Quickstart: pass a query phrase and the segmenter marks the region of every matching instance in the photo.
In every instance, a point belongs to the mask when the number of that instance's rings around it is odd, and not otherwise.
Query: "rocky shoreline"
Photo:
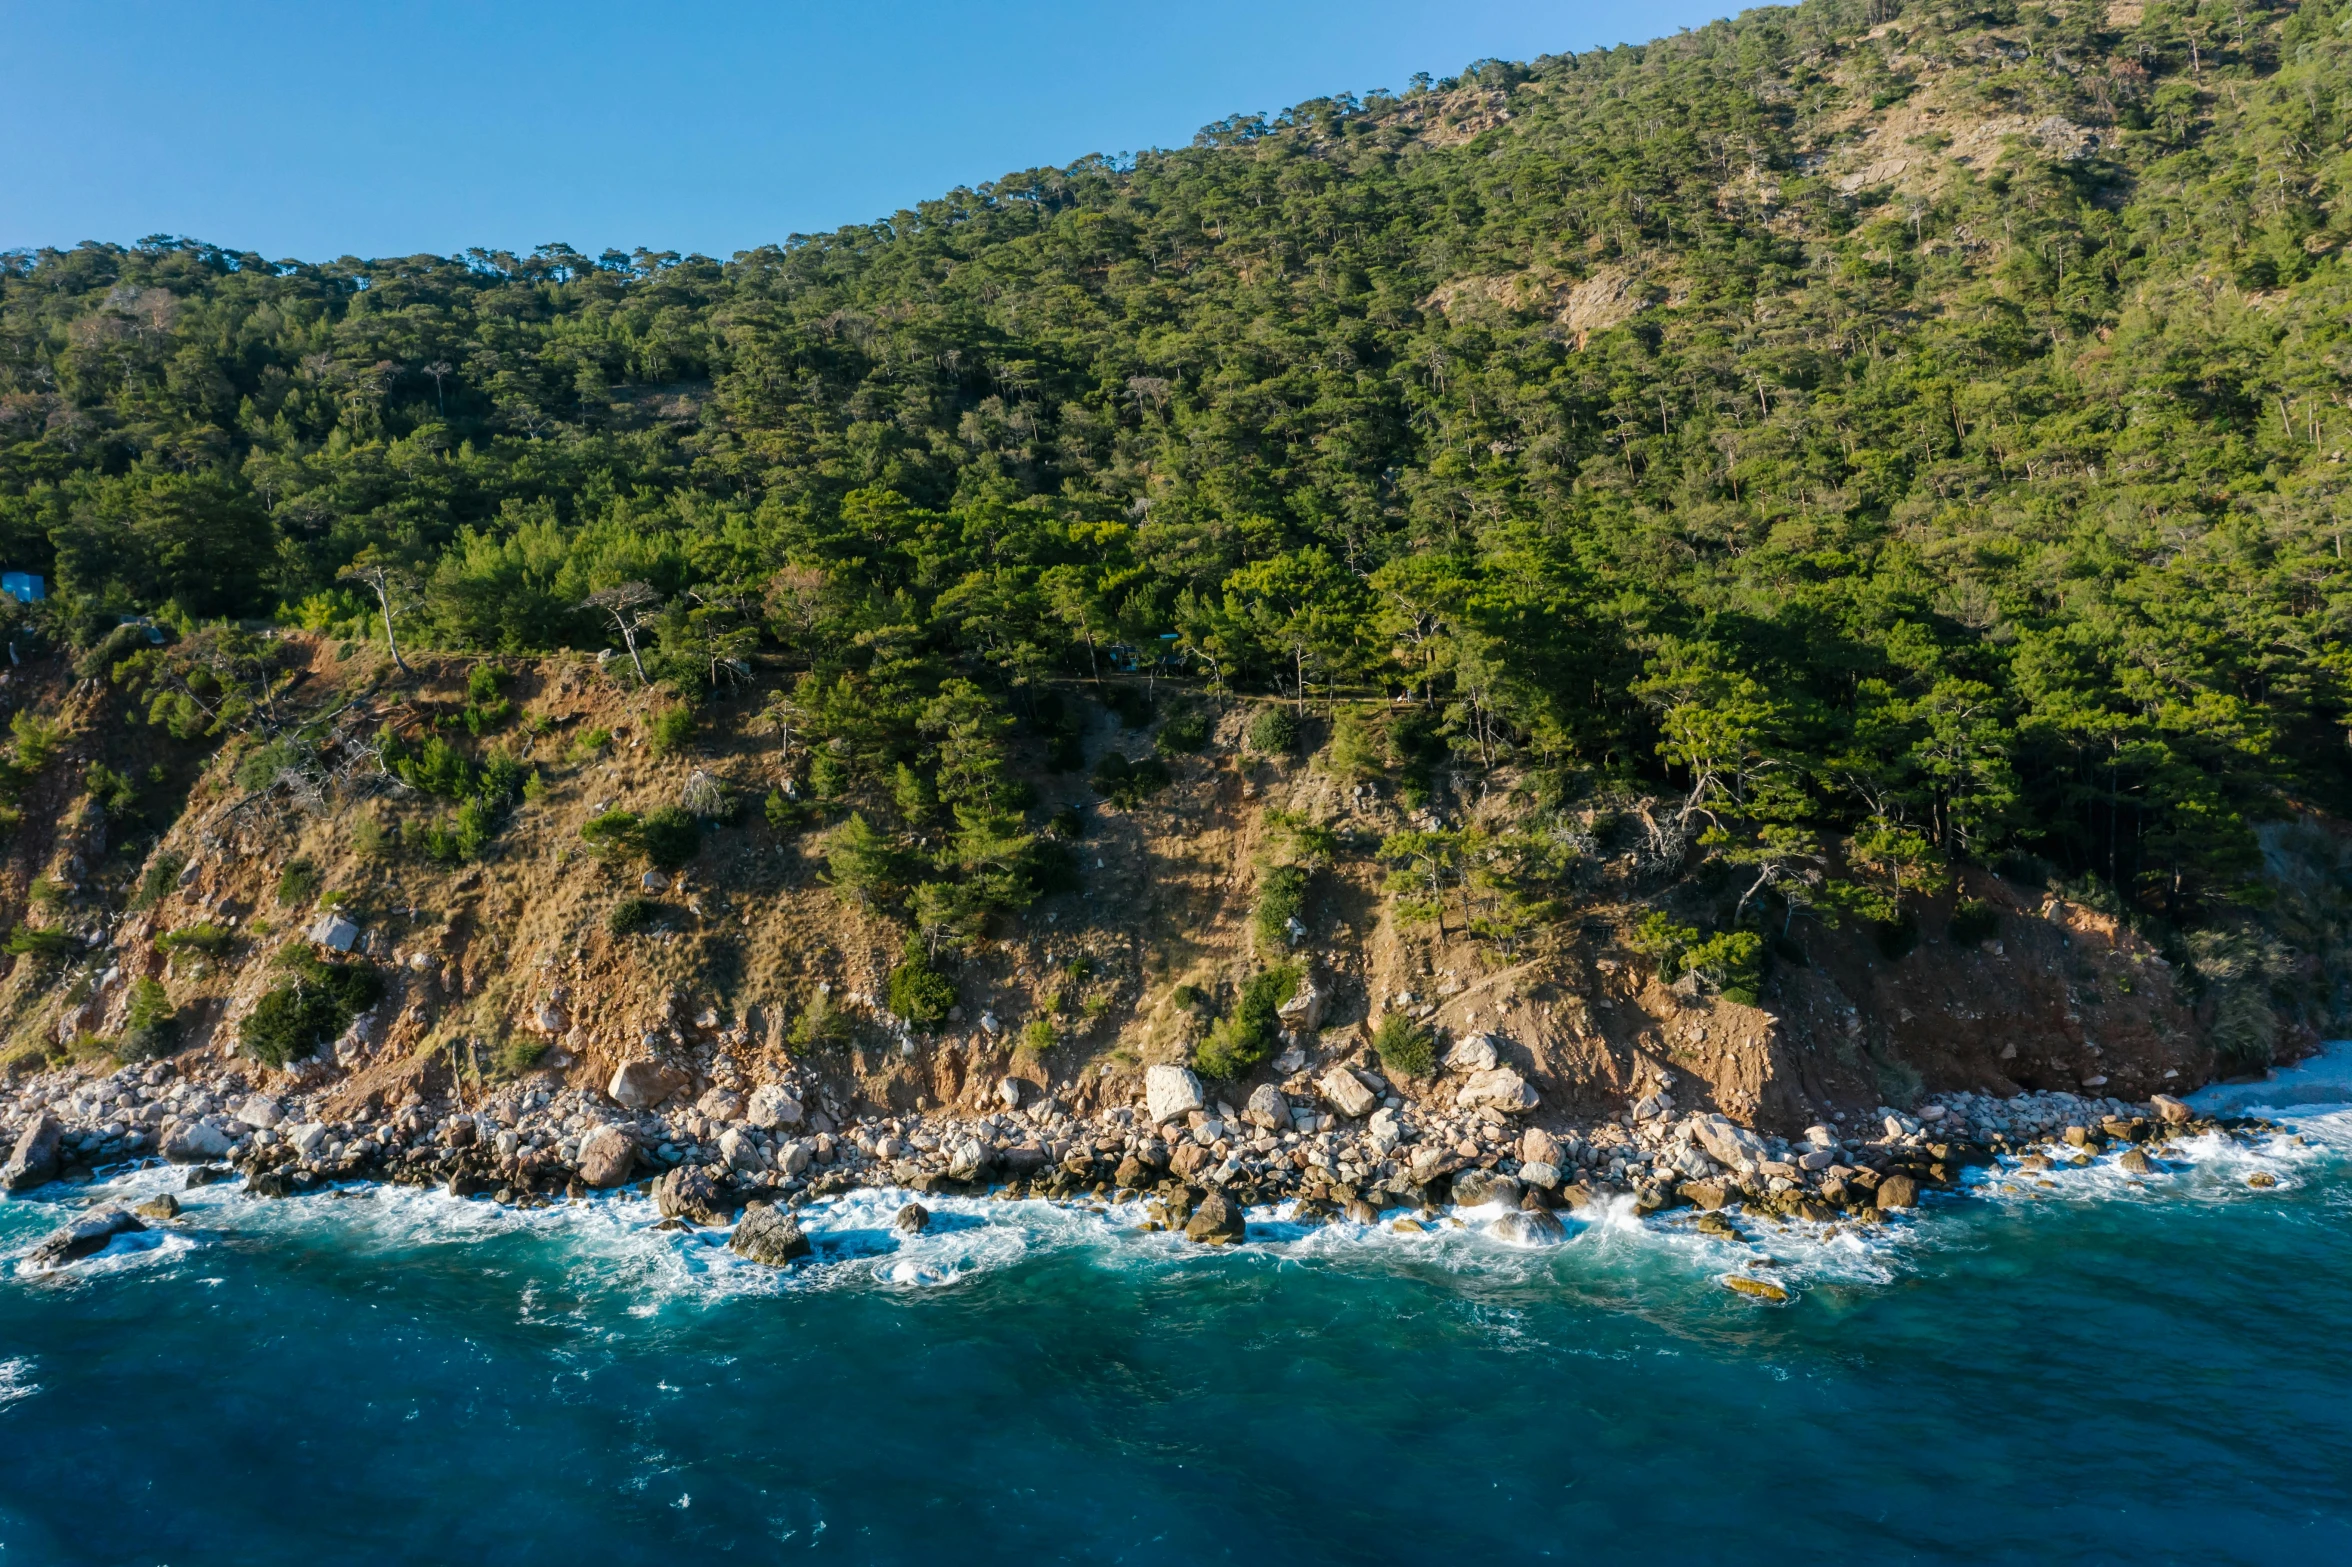
[[[1447,1074],[1432,1084],[1394,1085],[1368,1066],[1342,1061],[1253,1089],[1236,1108],[1181,1066],[1149,1067],[1141,1101],[1086,1117],[1008,1077],[993,1113],[841,1116],[810,1074],[703,1089],[651,1061],[623,1065],[601,1092],[515,1083],[468,1107],[416,1097],[367,1122],[317,1120],[324,1091],[262,1091],[237,1061],[160,1062],[97,1076],[58,1070],[19,1083],[0,1105],[1,1184],[11,1193],[145,1159],[187,1166],[189,1186],[240,1176],[249,1195],[278,1199],[357,1180],[440,1187],[452,1194],[529,1207],[641,1184],[669,1223],[738,1228],[737,1250],[781,1264],[807,1252],[789,1211],[860,1187],[1015,1198],[1145,1200],[1154,1226],[1212,1245],[1240,1239],[1246,1209],[1289,1200],[1298,1219],[1377,1222],[1384,1212],[1501,1206],[1500,1239],[1535,1246],[1563,1237],[1555,1212],[1627,1195],[1641,1216],[1696,1207],[1701,1230],[1733,1233],[1728,1213],[1814,1225],[1870,1224],[2005,1158],[2026,1174],[2122,1145],[2124,1167],[2151,1174],[2170,1140],[2267,1123],[2203,1118],[2167,1095],[2144,1104],[2063,1094],[1946,1094],[1907,1114],[1885,1107],[1867,1121],[1833,1116],[1794,1140],[1757,1133],[1717,1114],[1682,1112],[1660,1091],[1620,1116],[1582,1126],[1542,1125],[1535,1095],[1474,1035],[1447,1055]],[[89,1220],[44,1244],[47,1261],[69,1260],[106,1244]]]

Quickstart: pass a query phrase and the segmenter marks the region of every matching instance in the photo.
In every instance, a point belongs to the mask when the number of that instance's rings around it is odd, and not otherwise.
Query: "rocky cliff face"
[[[1562,1117],[1612,1116],[1649,1097],[1781,1130],[1951,1090],[2067,1090],[2139,1099],[2213,1076],[2208,1030],[2171,964],[2114,918],[1977,871],[1955,892],[1979,905],[1957,933],[1950,895],[1922,911],[1915,945],[1897,954],[1869,930],[1800,922],[1782,940],[1751,1006],[1686,979],[1670,986],[1627,939],[1672,874],[1611,835],[1640,802],[1551,806],[1541,818],[1559,845],[1549,909],[1502,932],[1469,905],[1408,925],[1373,846],[1417,824],[1524,828],[1538,809],[1510,775],[1436,776],[1410,809],[1380,779],[1350,780],[1313,755],[1249,757],[1230,711],[1203,752],[1172,759],[1173,782],[1130,810],[1095,799],[1083,771],[1035,774],[1036,817],[1076,808],[1079,884],[1008,921],[951,971],[959,1002],[936,1031],[910,1031],[882,1003],[904,929],[846,902],[823,880],[823,823],[776,828],[759,809],[778,771],[752,701],[716,704],[685,743],[658,755],[647,700],[589,658],[521,662],[483,736],[459,729],[471,661],[422,659],[415,677],[298,637],[301,766],[257,775],[241,745],[212,757],[162,741],[100,683],[23,671],[0,694],[58,727],[0,882],[9,919],[60,935],[19,955],[0,987],[0,1016],[18,1067],[139,1048],[222,1054],[248,1047],[264,997],[289,987],[290,963],[360,960],[381,990],[323,1052],[255,1075],[320,1091],[345,1113],[483,1092],[520,1076],[602,1091],[625,1063],[650,1062],[696,1093],[769,1082],[787,1057],[835,1121],[862,1111],[985,1107],[1010,1076],[1084,1107],[1133,1102],[1149,1065],[1186,1059],[1253,971],[1295,961],[1310,981],[1282,1018],[1287,1049],[1220,1093],[1240,1105],[1257,1081],[1305,1088],[1338,1063],[1373,1068],[1372,1026],[1393,1011],[1431,1031],[1437,1051],[1477,1034]],[[471,753],[502,748],[532,779],[472,859],[451,850],[452,804],[385,776],[373,737],[439,729]],[[679,869],[593,852],[582,826],[612,808],[646,812],[693,796],[704,815]],[[1304,822],[1325,834],[1303,865],[1295,917],[1270,935],[1257,915],[1269,867]],[[1151,736],[1093,708],[1085,751],[1141,753]],[[1417,1082],[1388,1072],[1406,1098],[1460,1094],[1460,1073]],[[148,779],[132,806],[109,779]]]

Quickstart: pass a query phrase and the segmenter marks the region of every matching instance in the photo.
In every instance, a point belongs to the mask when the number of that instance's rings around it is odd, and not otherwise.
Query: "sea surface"
[[[2352,1111],[2304,1106],[2266,1148],[2208,1139],[2166,1173],[2135,1181],[2112,1164],[1982,1184],[1863,1238],[1753,1227],[1754,1245],[1610,1214],[1542,1252],[1499,1245],[1476,1214],[1432,1232],[1292,1228],[1266,1212],[1242,1248],[1209,1252],[1136,1228],[1137,1213],[942,1199],[932,1234],[900,1240],[883,1194],[811,1208],[819,1260],[784,1276],[738,1262],[711,1235],[660,1231],[639,1196],[520,1213],[410,1190],[358,1190],[269,1203],[218,1186],[189,1194],[186,1218],[62,1272],[24,1276],[13,1259],[77,1206],[178,1188],[180,1172],[158,1168],[0,1204],[0,1564],[904,1562],[908,1563],[1995,1562],[2352,1563]],[[1729,1290],[1731,1275],[1779,1281],[1784,1305]]]

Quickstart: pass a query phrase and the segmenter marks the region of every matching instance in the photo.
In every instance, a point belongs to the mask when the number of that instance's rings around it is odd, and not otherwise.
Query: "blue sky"
[[[1272,111],[1321,93],[1404,87],[1415,70],[1450,76],[1468,63],[1647,39],[1728,11],[1718,4],[1507,0],[1214,0],[1118,6],[1060,3],[807,5],[585,0],[527,6],[500,3],[238,4],[0,0],[0,101],[8,107],[0,179],[0,249],[177,233],[275,257],[396,254],[565,241],[585,251],[642,246],[713,254],[886,214],[919,199],[1017,169],[1188,141],[1196,127],[1232,112]]]

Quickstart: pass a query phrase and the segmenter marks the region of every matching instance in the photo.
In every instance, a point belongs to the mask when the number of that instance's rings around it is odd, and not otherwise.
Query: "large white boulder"
[[[1692,1133],[1718,1163],[1737,1169],[1744,1162],[1760,1162],[1766,1152],[1763,1142],[1755,1133],[1736,1125],[1720,1114],[1710,1114],[1693,1118]]]
[[[756,1128],[772,1131],[782,1127],[796,1125],[802,1120],[804,1109],[797,1097],[787,1088],[780,1084],[766,1084],[755,1089],[749,1097],[745,1112],[746,1119]]]
[[[1324,1096],[1341,1114],[1350,1118],[1360,1118],[1370,1113],[1379,1103],[1378,1097],[1345,1066],[1335,1066],[1318,1081],[1318,1087]]]
[[[604,1126],[596,1129],[583,1138],[576,1161],[581,1179],[590,1187],[607,1188],[619,1185],[626,1181],[632,1169],[636,1153],[635,1142],[624,1129],[613,1126]]]
[[[1203,1109],[1205,1104],[1201,1082],[1192,1071],[1180,1065],[1161,1064],[1148,1067],[1145,1076],[1145,1097],[1149,1114],[1154,1125],[1182,1119],[1191,1112]]]
[[[275,1128],[284,1118],[283,1108],[275,1098],[256,1093],[241,1103],[234,1112],[236,1119],[245,1125],[257,1129]]]
[[[1443,1064],[1447,1071],[1474,1073],[1494,1070],[1499,1064],[1498,1052],[1493,1037],[1482,1032],[1463,1036],[1447,1051]]]
[[[1495,1068],[1474,1073],[1455,1096],[1458,1108],[1471,1109],[1490,1107],[1508,1114],[1533,1110],[1540,1102],[1537,1092],[1514,1071],[1507,1068]]]
[[[608,1096],[616,1103],[630,1110],[650,1109],[669,1097],[681,1083],[677,1073],[659,1063],[648,1060],[628,1062],[617,1069],[608,1087]]]

